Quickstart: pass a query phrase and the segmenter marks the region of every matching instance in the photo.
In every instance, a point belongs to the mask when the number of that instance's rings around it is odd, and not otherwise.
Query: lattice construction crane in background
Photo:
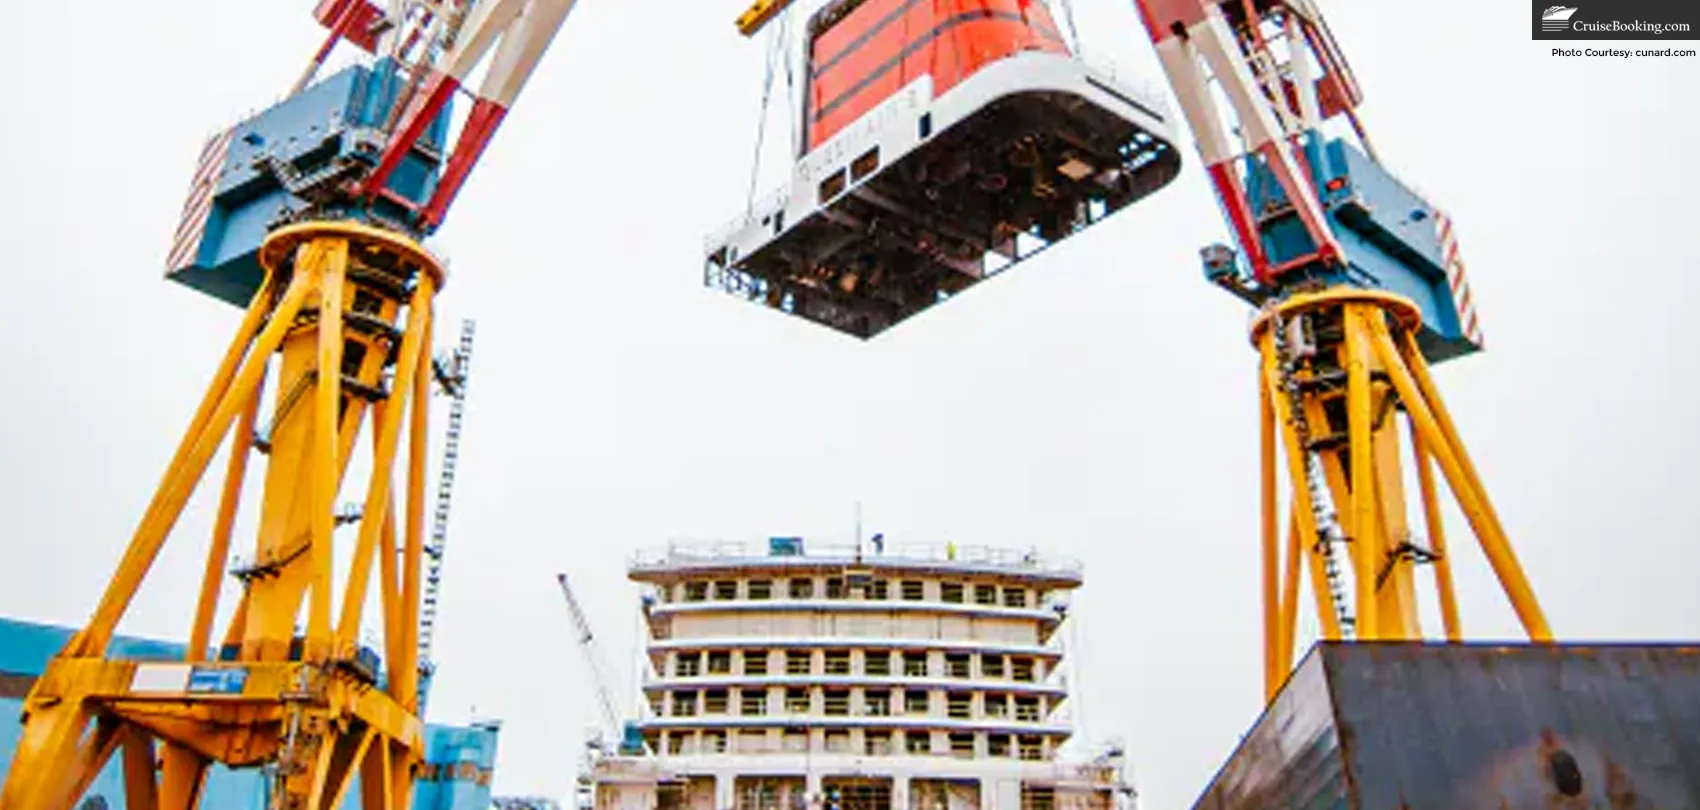
[[[607,670],[589,620],[571,587],[566,573],[559,573],[557,580],[570,615],[575,636],[575,640],[591,670],[593,688],[603,722],[599,739],[595,741],[598,749],[606,751],[609,746],[614,746],[622,753],[642,753],[645,746],[636,726],[622,721]]]

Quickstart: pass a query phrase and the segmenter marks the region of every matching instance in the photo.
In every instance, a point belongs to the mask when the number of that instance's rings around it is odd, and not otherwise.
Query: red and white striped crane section
[[[454,199],[577,0],[391,0],[388,12],[364,0],[320,0],[314,14],[331,32],[297,87],[303,86],[339,38],[375,55],[392,57],[412,68],[410,91],[401,95],[375,170],[364,179],[360,190],[367,199],[378,194],[403,158],[487,56],[489,64],[434,193],[420,212],[428,229],[440,225]]]
[[[1134,0],[1143,23],[1152,38],[1163,69],[1194,134],[1209,175],[1258,283],[1274,283],[1285,269],[1319,260],[1343,259],[1341,247],[1330,230],[1301,146],[1306,136],[1319,136],[1322,123],[1344,114],[1367,154],[1375,155],[1356,113],[1363,98],[1359,85],[1313,0]],[[1244,183],[1236,165],[1242,156],[1260,153],[1302,222],[1318,251],[1273,268],[1264,252]],[[1449,286],[1465,337],[1481,347],[1482,336],[1450,217],[1431,204]],[[1209,86],[1213,79],[1233,109],[1234,119],[1226,122]],[[1234,150],[1231,137],[1236,129],[1244,150]]]
[[[1297,262],[1343,258],[1343,251],[1328,225],[1321,200],[1308,177],[1298,139],[1336,112],[1350,112],[1359,100],[1356,84],[1318,16],[1284,14],[1288,48],[1303,42],[1311,46],[1324,72],[1319,81],[1306,75],[1310,68],[1301,57],[1281,66],[1267,39],[1253,0],[1136,0],[1136,5],[1173,90],[1193,132],[1208,173],[1258,282],[1267,285],[1286,268],[1271,267],[1261,246],[1256,221],[1235,163],[1245,154],[1260,153],[1319,251]],[[1231,106],[1235,121],[1225,121],[1211,92],[1212,77]],[[1242,22],[1240,36],[1223,11],[1229,5]],[[1245,151],[1234,150],[1232,136],[1236,126]],[[1301,11],[1309,2],[1288,2],[1288,10]],[[1325,96],[1331,102],[1326,115],[1320,102]]]

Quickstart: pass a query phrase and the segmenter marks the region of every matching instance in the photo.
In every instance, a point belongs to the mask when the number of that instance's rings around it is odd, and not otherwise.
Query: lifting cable
[[[768,46],[760,105],[757,121],[755,144],[747,197],[746,218],[752,217],[767,122],[774,79],[776,58],[783,58],[784,52],[785,34],[788,30],[790,15],[785,13],[778,22],[777,32],[770,30],[768,34]],[[788,87],[790,69],[787,63]]]
[[[1072,0],[1053,0],[1054,5],[1060,7],[1061,13],[1066,30],[1067,42],[1068,46],[1079,57],[1080,49],[1078,33],[1074,18]],[[1057,11],[1053,7],[1053,14]]]
[[[787,131],[789,135],[790,154],[793,158],[800,157],[799,144],[800,105],[807,100],[800,97],[794,74],[795,67],[790,44],[792,14],[786,14],[780,21],[780,53],[785,65],[787,107],[785,112],[788,117]]]

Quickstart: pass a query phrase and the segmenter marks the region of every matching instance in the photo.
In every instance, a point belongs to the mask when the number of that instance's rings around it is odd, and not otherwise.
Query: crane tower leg
[[[429,352],[433,297],[445,280],[438,262],[406,237],[348,222],[312,222],[275,230],[260,251],[268,279],[256,296],[95,613],[46,668],[26,700],[23,732],[0,799],[0,810],[67,810],[119,749],[131,810],[194,809],[209,765],[276,765],[273,808],[329,810],[343,801],[358,775],[364,808],[407,808],[413,769],[423,756],[416,652],[424,519],[424,476]],[[184,662],[118,660],[107,653],[117,626],[213,456],[233,431],[232,451]],[[252,557],[233,571],[243,588],[218,647],[209,644],[246,465],[255,450],[267,456]],[[373,459],[338,612],[333,613],[333,534],[339,521],[334,507],[368,409],[372,413]],[[382,666],[357,644],[376,559],[385,653]],[[263,384],[270,371],[278,381],[269,427],[256,425]],[[406,425],[406,479],[392,484]],[[405,526],[394,512],[393,486],[405,487]],[[305,606],[305,634],[296,630]]]
[[[1410,300],[1384,291],[1335,287],[1295,294],[1263,311],[1252,323],[1252,340],[1262,356],[1259,382],[1263,429],[1265,696],[1272,700],[1293,665],[1298,567],[1308,567],[1325,639],[1339,640],[1349,627],[1362,640],[1421,640],[1414,565],[1429,561],[1435,565],[1436,591],[1447,638],[1457,640],[1461,635],[1430,461],[1438,465],[1530,640],[1551,642],[1551,632],[1462,441],[1440,397],[1415,337],[1421,314]],[[1430,542],[1425,547],[1407,527],[1398,412],[1405,413]],[[1276,444],[1284,447],[1291,488],[1291,533],[1283,555],[1277,540]],[[1351,594],[1335,574],[1333,539],[1344,539]],[[1341,510],[1337,523],[1328,502]]]

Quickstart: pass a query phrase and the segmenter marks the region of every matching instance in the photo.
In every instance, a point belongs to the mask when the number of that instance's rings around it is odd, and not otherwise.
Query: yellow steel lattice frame
[[[364,808],[407,808],[414,773],[424,754],[416,641],[425,512],[425,466],[433,299],[444,283],[443,269],[425,250],[404,237],[354,223],[318,222],[284,227],[268,237],[259,256],[267,275],[91,620],[48,665],[26,700],[24,729],[0,798],[0,810],[68,810],[121,746],[128,810],[188,810],[197,806],[208,766],[275,764],[274,808],[328,810],[343,800],[358,775]],[[116,660],[106,656],[113,634],[193,491],[234,426],[235,437],[183,664]],[[278,385],[266,461],[252,565],[244,568],[242,593],[217,652],[208,649],[266,376],[275,368]],[[369,408],[372,413],[373,461],[338,617],[332,610],[335,503]],[[357,641],[375,559],[385,649],[382,686],[358,668]],[[391,483],[406,424],[406,526],[398,526]],[[295,630],[304,603],[308,614],[304,637]]]
[[[1301,567],[1306,567],[1324,639],[1339,640],[1343,630],[1331,591],[1325,583],[1325,562],[1306,478],[1307,460],[1284,381],[1275,328],[1305,319],[1314,326],[1314,362],[1299,370],[1299,405],[1314,432],[1335,438],[1334,449],[1317,450],[1326,484],[1348,537],[1347,570],[1354,585],[1354,627],[1361,641],[1423,639],[1416,603],[1415,559],[1410,553],[1397,410],[1406,415],[1435,577],[1435,587],[1446,640],[1459,641],[1462,633],[1431,462],[1437,463],[1530,640],[1551,642],[1551,631],[1436,386],[1415,337],[1421,313],[1409,299],[1379,291],[1338,288],[1295,295],[1253,320],[1251,340],[1259,352],[1261,451],[1263,625],[1265,640],[1265,697],[1272,700],[1293,667]],[[1285,455],[1291,497],[1286,542],[1281,543],[1277,479],[1280,455]],[[1344,371],[1344,386],[1321,384],[1321,365]]]

